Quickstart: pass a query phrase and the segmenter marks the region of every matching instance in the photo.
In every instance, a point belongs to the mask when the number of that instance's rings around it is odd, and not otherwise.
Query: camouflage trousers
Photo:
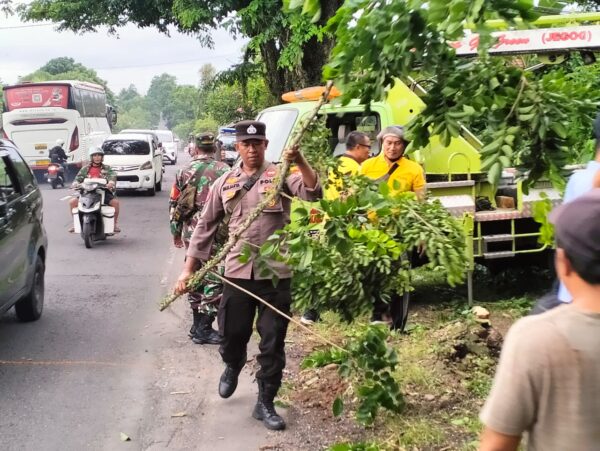
[[[219,279],[209,273],[205,278],[202,285],[199,290],[188,294],[188,299],[191,309],[207,314],[211,316],[216,316],[222,296],[223,290],[223,284]],[[216,269],[220,275],[224,275],[224,267],[221,265]]]
[[[209,273],[204,279],[203,283],[197,291],[188,293],[188,300],[192,310],[212,316],[216,316],[223,292],[223,283],[216,277]],[[184,229],[183,239],[186,250],[189,245],[189,239],[191,238],[191,234],[185,233],[187,231]],[[223,276],[224,274],[224,264],[220,263],[214,271]]]

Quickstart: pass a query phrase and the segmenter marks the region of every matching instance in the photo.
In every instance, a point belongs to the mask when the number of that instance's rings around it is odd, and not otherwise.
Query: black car
[[[42,221],[42,195],[32,172],[11,141],[0,139],[0,314],[4,313],[14,305],[18,319],[22,321],[33,321],[39,319],[42,313],[44,298],[44,277],[47,246],[47,237]]]

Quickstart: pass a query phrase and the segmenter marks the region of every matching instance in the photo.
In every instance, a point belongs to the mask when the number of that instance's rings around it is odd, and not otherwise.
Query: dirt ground
[[[380,411],[372,427],[364,427],[355,420],[356,399],[351,381],[340,378],[335,363],[319,368],[301,369],[302,360],[314,350],[326,348],[316,338],[294,325],[290,327],[287,340],[287,361],[283,386],[277,401],[277,408],[287,421],[289,427],[283,432],[270,432],[250,416],[256,397],[255,371],[256,337],[252,338],[248,362],[241,376],[238,389],[231,398],[224,400],[217,395],[217,385],[223,366],[216,346],[196,346],[184,335],[189,323],[187,307],[183,301],[169,311],[157,331],[170,345],[158,358],[159,372],[151,390],[155,403],[144,436],[142,449],[207,449],[218,451],[259,450],[293,451],[336,450],[410,450],[475,450],[481,427],[477,415],[489,390],[503,335],[514,321],[528,311],[534,298],[531,291],[514,288],[533,285],[528,277],[493,285],[483,276],[475,281],[489,291],[481,290],[482,305],[491,311],[492,334],[471,319],[461,288],[452,289],[436,280],[424,280],[415,293],[411,309],[407,334],[390,336],[388,343],[396,350],[400,362],[394,374],[404,395],[406,406],[401,415]],[[341,345],[359,328],[366,326],[366,318],[351,325],[342,324],[335,315],[326,313],[312,329]],[[344,399],[345,410],[338,418],[333,415],[332,403],[339,396]],[[333,447],[344,443],[353,443],[352,447]]]
[[[340,377],[334,363],[321,368],[300,369],[301,361],[315,349],[324,349],[320,342],[296,326],[292,326],[288,335],[286,380],[280,396],[280,403],[288,407],[288,421],[294,425],[292,431],[281,435],[277,450],[323,450],[342,443],[353,443],[353,447],[335,449],[360,450],[476,450],[481,427],[478,414],[489,391],[503,338],[511,324],[529,311],[535,299],[549,283],[548,274],[542,274],[532,278],[528,272],[517,271],[497,278],[490,284],[490,274],[480,273],[475,277],[482,306],[490,311],[490,325],[474,321],[460,289],[450,288],[436,280],[424,279],[414,294],[407,335],[391,336],[388,343],[397,351],[400,361],[395,375],[405,396],[406,408],[402,414],[380,413],[372,427],[363,427],[353,418],[356,399],[352,394],[352,382]],[[355,326],[343,325],[336,316],[325,314],[322,321],[313,327],[319,333],[342,345],[346,336]],[[338,395],[344,399],[347,407],[340,417],[333,416],[332,405]]]

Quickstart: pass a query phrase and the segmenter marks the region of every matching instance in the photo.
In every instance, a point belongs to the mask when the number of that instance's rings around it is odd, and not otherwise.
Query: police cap
[[[266,140],[266,124],[262,122],[251,120],[244,120],[246,121],[241,121],[235,124],[236,141],[242,141],[252,139]]]

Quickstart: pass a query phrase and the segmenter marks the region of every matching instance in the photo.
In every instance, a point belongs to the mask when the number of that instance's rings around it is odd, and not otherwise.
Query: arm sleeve
[[[109,166],[107,168],[107,176],[108,182],[114,182],[116,185],[117,180],[117,176],[114,170]]]
[[[542,375],[542,366],[541,357],[543,350],[539,346],[541,335],[527,333],[529,318],[524,318],[516,323],[508,332],[502,351],[491,392],[480,414],[481,421],[490,428],[499,433],[512,436],[520,436],[534,424],[536,418],[538,393]]]
[[[75,181],[78,183],[82,183],[85,178],[86,174],[87,176],[87,171],[85,166],[81,168],[75,177]]]
[[[211,187],[205,205],[197,225],[194,229],[186,255],[190,257],[205,261],[210,258],[211,250],[215,235],[220,222],[224,216],[224,210],[221,189],[225,180],[225,176],[221,176]]]
[[[169,213],[170,229],[172,236],[176,237],[180,237],[182,234],[183,225],[181,221],[176,221],[174,218],[175,209],[177,205],[177,201],[181,193],[180,185],[180,181],[181,169],[176,174],[174,183],[171,189],[169,200]]]
[[[322,198],[322,189],[319,177],[317,174],[317,182],[314,188],[309,188],[303,183],[302,174],[296,173],[288,176],[286,180],[286,187],[290,194],[298,197],[303,200],[310,201],[314,201],[318,200]]]
[[[413,187],[412,187],[414,191],[419,190],[424,188],[426,184],[426,182],[423,169],[419,167],[419,169],[413,181]]]
[[[564,195],[563,200],[565,203],[573,200],[577,195],[574,188],[576,176],[577,173],[574,173],[569,179],[566,186]]]

